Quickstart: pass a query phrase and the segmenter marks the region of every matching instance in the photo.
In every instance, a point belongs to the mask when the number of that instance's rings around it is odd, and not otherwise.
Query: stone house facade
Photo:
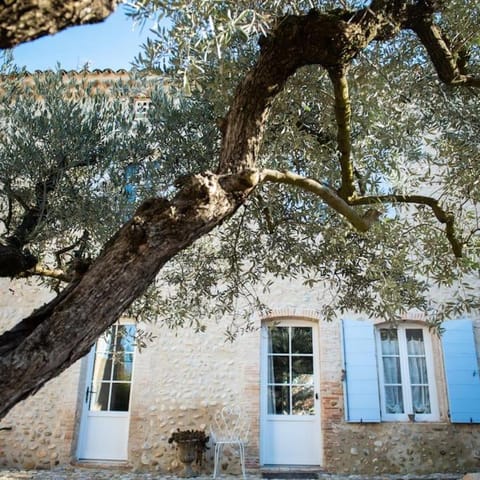
[[[125,319],[97,343],[96,350],[14,408],[0,424],[0,455],[0,465],[29,468],[50,468],[56,465],[87,462],[165,473],[182,469],[168,438],[177,429],[200,429],[209,432],[214,414],[224,405],[240,404],[250,423],[247,469],[309,466],[331,472],[359,474],[457,472],[480,470],[480,385],[478,355],[480,344],[480,316],[447,321],[442,339],[429,331],[420,312],[413,312],[393,330],[378,319],[343,315],[333,322],[324,322],[318,313],[323,293],[306,290],[297,282],[279,281],[265,300],[272,310],[268,318],[255,318],[257,328],[231,343],[225,342],[222,324],[209,325],[206,332],[196,333],[187,329],[172,332],[159,324],[141,326],[158,336],[153,343],[139,353],[118,333],[132,333],[131,323]],[[4,282],[0,302],[0,331],[10,326],[49,296],[48,292],[34,284]],[[227,451],[220,464],[224,472],[240,473],[238,458]],[[213,448],[208,449],[200,469],[207,473],[213,470]],[[110,361],[121,356],[122,364]]]

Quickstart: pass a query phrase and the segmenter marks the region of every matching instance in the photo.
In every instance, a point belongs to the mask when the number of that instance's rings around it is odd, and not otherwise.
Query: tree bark
[[[69,0],[65,1],[57,0],[44,1],[32,0],[23,0],[11,1],[3,0],[0,7],[0,48],[10,48],[18,44],[38,38],[46,35],[53,34],[70,26],[100,22],[113,12],[119,0]]]

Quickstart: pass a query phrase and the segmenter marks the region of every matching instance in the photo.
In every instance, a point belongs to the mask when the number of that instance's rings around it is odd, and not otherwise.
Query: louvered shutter
[[[450,420],[454,423],[480,423],[480,379],[478,362],[476,352],[472,321],[467,319],[446,321],[442,326],[445,330],[442,336],[442,340],[449,402]]]
[[[377,365],[375,349],[374,325],[365,321],[344,319],[343,324],[343,343],[345,374],[346,420],[350,422],[380,422],[380,408]]]

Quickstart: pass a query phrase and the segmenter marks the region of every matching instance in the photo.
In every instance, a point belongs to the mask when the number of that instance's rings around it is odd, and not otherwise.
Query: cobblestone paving
[[[7,469],[0,469],[0,480],[178,480],[182,478],[174,475],[156,473],[134,473],[130,471],[109,469],[100,469],[73,467],[63,467],[50,470],[43,470],[31,471]],[[400,475],[388,475],[376,476],[354,475],[337,475],[324,473],[312,474],[312,479],[317,475],[319,480],[458,480],[462,478],[463,474]],[[221,475],[219,480],[242,480],[242,476],[226,475]],[[262,480],[261,472],[247,475],[247,480]],[[195,480],[212,480],[212,475],[195,476]],[[296,480],[293,474],[288,480]]]
[[[134,473],[130,471],[107,469],[103,469],[81,468],[77,467],[75,468],[61,468],[50,470],[38,470],[34,471],[18,470],[9,469],[5,470],[0,470],[0,480],[181,480],[181,477],[173,475],[157,473]],[[222,475],[219,480],[242,480],[242,476],[226,476]],[[194,480],[212,480],[212,475],[204,476],[196,476]],[[261,480],[260,475],[248,475],[247,480]]]

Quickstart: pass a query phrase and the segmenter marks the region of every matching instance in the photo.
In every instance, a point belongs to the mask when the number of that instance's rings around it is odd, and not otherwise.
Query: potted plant
[[[196,464],[201,465],[204,453],[207,448],[208,437],[203,430],[181,430],[179,429],[173,433],[168,440],[168,444],[175,442],[177,446],[178,456],[179,460],[183,463],[184,466],[183,477],[190,477],[195,476],[191,466],[194,460]]]

